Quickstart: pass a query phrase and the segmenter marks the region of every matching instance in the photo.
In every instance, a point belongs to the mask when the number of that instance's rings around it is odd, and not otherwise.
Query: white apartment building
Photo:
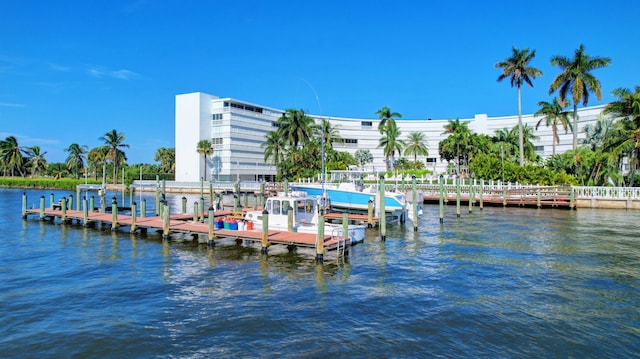
[[[272,180],[276,173],[276,167],[264,162],[264,152],[261,146],[267,133],[277,129],[275,124],[285,111],[230,98],[222,98],[204,93],[197,92],[176,95],[175,126],[176,182],[196,182],[203,178],[207,180]],[[375,161],[367,167],[372,171],[384,171],[385,165],[383,151],[378,145],[381,135],[378,130],[379,119],[344,118],[307,114],[318,122],[326,117],[337,130],[344,143],[333,145],[337,151],[347,151],[353,155],[359,149],[369,149]],[[427,168],[438,174],[446,172],[447,162],[439,159],[438,144],[447,136],[443,133],[447,120],[418,119],[414,120],[402,119],[396,121],[403,140],[412,132],[423,132],[427,140],[429,155],[418,160],[426,161]],[[515,127],[518,122],[518,115],[491,118],[484,114],[479,114],[469,119],[459,119],[468,123],[471,130],[481,134],[494,135],[495,130]],[[542,123],[536,132],[540,140],[533,141],[537,153],[546,159],[552,155],[552,130]],[[578,138],[585,138],[584,127],[588,124],[595,124],[605,105],[601,105],[579,109]],[[214,154],[207,158],[206,173],[203,156],[196,152],[197,142],[209,139],[214,145]],[[556,145],[556,153],[563,153],[572,148],[572,134],[560,131],[560,143]],[[530,114],[521,116],[523,123],[534,127],[540,118]]]

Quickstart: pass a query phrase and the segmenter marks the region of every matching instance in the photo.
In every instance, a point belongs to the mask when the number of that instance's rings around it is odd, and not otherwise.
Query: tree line
[[[133,168],[127,164],[127,159],[125,151],[129,146],[125,141],[125,133],[114,129],[97,138],[104,144],[91,149],[87,146],[76,143],[71,144],[63,150],[68,154],[64,163],[48,163],[45,157],[47,153],[38,146],[21,146],[15,136],[9,136],[0,142],[0,169],[3,176],[37,177],[66,178],[74,178],[87,177],[96,180],[100,178],[106,183],[108,175],[114,184],[118,182],[120,169],[126,170],[128,179],[137,178],[140,167],[145,167],[145,173],[162,174],[172,174],[175,170],[175,148],[161,148],[156,151],[154,160],[160,162],[160,166],[152,165],[138,165]]]

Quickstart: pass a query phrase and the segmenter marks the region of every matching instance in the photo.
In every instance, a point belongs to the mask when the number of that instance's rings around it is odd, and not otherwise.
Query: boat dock
[[[271,230],[235,229],[215,228],[214,220],[203,221],[205,217],[214,218],[230,217],[240,218],[237,211],[227,210],[215,211],[211,209],[201,215],[175,214],[169,214],[169,208],[165,207],[164,215],[148,216],[140,214],[135,206],[131,209],[131,215],[118,214],[117,207],[112,208],[112,212],[67,209],[65,200],[60,208],[52,204],[46,209],[44,205],[44,196],[40,202],[40,208],[26,208],[27,198],[23,195],[22,218],[36,217],[40,220],[58,221],[62,223],[70,223],[74,221],[86,227],[106,224],[113,230],[120,230],[127,228],[132,233],[152,231],[161,232],[164,239],[169,239],[172,234],[182,234],[191,235],[195,238],[202,236],[206,238],[209,245],[215,245],[216,241],[233,239],[238,243],[260,244],[265,255],[270,245],[286,245],[291,251],[298,247],[316,249],[317,259],[321,259],[326,251],[335,251],[339,257],[347,254],[347,248],[351,243],[349,239],[334,235],[324,234],[322,241],[318,241],[318,234]],[[85,203],[84,208],[89,208]]]

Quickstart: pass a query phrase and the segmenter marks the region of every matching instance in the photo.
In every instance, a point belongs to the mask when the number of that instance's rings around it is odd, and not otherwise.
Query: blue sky
[[[603,99],[590,98],[589,106],[609,102],[613,88],[640,86],[636,21],[640,8],[639,1],[483,1],[189,1],[144,0],[50,1],[3,1],[0,5],[0,138],[15,135],[22,146],[40,145],[50,163],[64,161],[67,154],[62,150],[74,142],[92,148],[103,144],[97,138],[114,128],[126,134],[127,152],[129,163],[151,163],[158,147],[174,147],[174,107],[176,94],[200,91],[282,109],[299,107],[310,113],[341,117],[376,118],[375,111],[386,105],[406,119],[445,119],[468,118],[483,112],[493,117],[517,114],[517,94],[507,81],[498,84],[495,63],[510,56],[512,46],[537,50],[531,64],[545,73],[534,80],[534,88],[523,88],[523,113],[535,113],[538,101],[549,101],[548,87],[559,70],[548,63],[553,55],[570,56],[583,43],[588,55],[611,57],[611,66],[593,72],[601,80]]]

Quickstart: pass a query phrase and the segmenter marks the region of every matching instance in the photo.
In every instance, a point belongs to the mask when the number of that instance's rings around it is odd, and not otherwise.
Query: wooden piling
[[[468,213],[472,213],[475,195],[474,184],[473,186],[470,182],[469,188],[468,201]]]
[[[267,254],[268,250],[268,228],[269,222],[268,218],[269,214],[267,210],[266,209],[262,211],[262,227],[261,248],[261,253],[263,254]]]
[[[91,196],[89,200],[89,211],[92,212],[93,212],[95,207],[94,206],[94,200],[95,202],[94,196]]]
[[[61,202],[61,206],[62,218],[61,218],[63,223],[67,223],[67,218],[66,214],[67,206],[67,199],[64,197],[63,197]]]
[[[482,178],[480,181],[480,186],[479,203],[480,203],[479,207],[482,212],[483,208],[483,197],[484,181]]]
[[[140,218],[146,218],[146,199],[142,199],[141,203],[140,214]]]
[[[25,219],[27,218],[27,197],[26,192],[23,192],[22,199],[22,218]]]
[[[414,174],[412,177],[412,191],[413,215],[413,219],[414,231],[418,231],[418,205],[417,200],[418,202],[417,193],[416,177]]]
[[[181,199],[182,205],[182,214],[186,214],[187,212],[187,198],[183,196]]]
[[[460,176],[456,176],[455,180],[456,182],[456,216],[459,218],[461,214],[461,180],[462,180]]]
[[[380,200],[379,207],[380,215],[379,213],[380,219],[380,227],[381,241],[386,241],[386,221],[385,198],[385,191],[384,176],[380,176],[380,185],[379,183],[380,191]]]
[[[287,222],[288,226],[287,227],[289,232],[293,232],[294,230],[294,208],[287,207],[289,206],[289,202],[284,202],[283,205],[283,210],[287,211]]]
[[[349,230],[349,214],[345,211],[342,216],[342,236],[347,243],[350,243]],[[346,244],[345,247],[346,249]]]
[[[205,205],[205,201],[203,197],[201,197],[200,200],[199,209],[200,207],[200,222],[204,222],[205,215],[204,213]]]
[[[194,201],[193,208],[193,223],[198,222],[198,211],[199,205],[198,201]]]
[[[440,175],[439,180],[439,222],[443,224],[444,218],[444,182],[443,184],[444,179],[443,175]]]
[[[131,225],[130,232],[132,233],[136,231],[136,224],[137,208],[137,204],[136,202],[132,202],[131,205]]]
[[[373,226],[373,220],[374,208],[374,204],[372,199],[369,199],[368,203],[367,222],[369,228],[372,228]]]
[[[112,199],[112,224],[111,229],[112,231],[116,230],[118,226],[117,217],[118,210],[117,201],[116,197],[114,196]]]
[[[210,246],[213,246],[214,244],[214,210],[212,206],[211,205],[208,209],[208,242]]]
[[[163,206],[163,216],[162,214],[163,222],[163,237],[164,239],[168,239],[170,234],[170,210],[169,206]]]
[[[45,206],[45,198],[46,197],[42,196],[40,198],[40,207],[39,218],[40,220],[44,220],[45,218],[45,212],[44,214]]]
[[[324,223],[325,225],[324,209],[321,209],[318,221],[318,230],[316,238],[316,262],[323,262],[324,248]]]
[[[87,200],[85,196],[83,199],[83,226],[86,227],[88,226],[88,217],[89,213],[88,209]]]
[[[50,195],[50,209],[54,209],[54,195],[52,192]]]
[[[80,202],[81,201],[80,196],[80,189],[77,185],[76,188],[76,209],[79,210],[81,209]]]
[[[160,216],[161,215],[160,208],[160,190],[161,189],[157,188],[155,194],[155,214],[156,216]]]
[[[67,209],[70,210],[74,210],[73,203],[73,194],[70,194],[68,200],[68,204]]]

